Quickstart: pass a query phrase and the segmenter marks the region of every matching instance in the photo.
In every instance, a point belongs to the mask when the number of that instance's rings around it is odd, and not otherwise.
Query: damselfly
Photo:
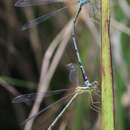
[[[78,6],[76,13],[76,14],[73,20],[72,31],[72,38],[75,51],[80,67],[84,81],[87,87],[89,84],[88,79],[83,66],[81,60],[77,45],[75,37],[75,25],[79,14],[81,10],[83,5],[91,3],[90,2],[90,0],[79,0],[75,3],[79,3]],[[31,6],[45,4],[43,5],[47,4],[60,2],[64,2],[64,0],[18,0],[15,4],[15,6],[20,7],[22,7]],[[66,6],[62,8],[57,10],[56,11],[49,14],[43,15],[31,21],[27,24],[24,25],[22,29],[23,30],[24,30],[33,26],[34,25],[38,24],[46,20],[52,16],[53,16],[57,13],[65,9],[66,8],[68,7]],[[73,4],[75,4],[74,2]]]
[[[91,103],[91,105],[95,107],[94,104],[92,95],[93,93],[97,93],[97,81],[95,81],[93,82],[88,84],[88,86],[85,85],[87,84],[80,85],[79,87],[79,84],[76,88],[66,89],[52,91],[52,95],[54,95],[59,93],[64,92],[70,91],[71,93],[55,102],[56,103],[51,104],[45,108],[43,109],[39,112],[25,120],[24,123],[26,123],[30,120],[39,116],[39,115],[55,105],[60,102],[69,97],[71,97],[67,104],[65,106],[62,110],[50,125],[48,129],[49,130],[53,129],[52,128],[63,114],[65,111],[70,105],[77,96],[82,94],[84,93],[88,93],[90,97]],[[41,93],[30,93],[32,94],[28,94],[22,95],[17,97],[12,100],[13,103],[19,103],[29,101],[34,99],[37,95],[38,94],[43,94]],[[77,66],[75,64],[71,64],[71,65],[72,66],[68,65],[72,68],[69,75],[70,75],[70,76],[71,80],[72,78],[71,76],[75,76],[73,75],[78,73],[75,71],[77,71],[75,67]],[[50,96],[51,94],[51,92],[49,92],[45,95],[48,96]],[[75,79],[77,79],[77,74],[75,77]]]

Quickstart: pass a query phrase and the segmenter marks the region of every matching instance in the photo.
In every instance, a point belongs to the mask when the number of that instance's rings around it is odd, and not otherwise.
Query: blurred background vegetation
[[[24,129],[24,125],[20,125],[28,116],[31,110],[34,106],[34,102],[19,104],[12,104],[11,100],[15,97],[21,94],[36,92],[38,89],[43,91],[60,89],[76,87],[73,83],[69,81],[69,73],[65,66],[70,62],[77,63],[77,61],[72,42],[71,35],[71,20],[73,17],[76,10],[76,6],[69,6],[67,10],[63,11],[57,15],[40,24],[25,31],[21,31],[21,27],[30,20],[43,14],[53,11],[66,5],[68,5],[68,0],[61,4],[54,4],[46,6],[43,5],[39,6],[23,8],[18,8],[14,7],[14,3],[18,0],[1,0],[0,3],[0,129],[7,130],[11,129],[16,130]],[[129,30],[130,22],[130,0],[118,0],[114,1],[111,1],[111,31],[110,29],[111,38],[113,73],[115,96],[115,115],[116,119],[115,122],[116,130],[126,130],[130,129],[130,63],[130,28]],[[86,11],[86,7],[83,9],[76,27],[76,37],[80,54],[88,76],[89,80],[92,81],[96,80],[100,82],[100,30],[100,20],[94,15],[96,18],[96,23],[92,18],[88,16],[88,11]],[[83,95],[78,98],[70,108],[57,123],[54,129],[67,130],[93,130],[97,129],[99,124],[100,114],[92,110],[88,104],[87,96]],[[56,106],[50,109],[48,113],[41,114],[35,121],[32,126],[32,130],[41,129],[46,129],[47,127],[52,121],[59,111],[57,106],[63,107],[65,100]],[[47,98],[37,106],[40,110],[49,104],[66,95],[68,93],[66,92],[60,95]],[[84,83],[80,73],[79,78],[81,84]]]

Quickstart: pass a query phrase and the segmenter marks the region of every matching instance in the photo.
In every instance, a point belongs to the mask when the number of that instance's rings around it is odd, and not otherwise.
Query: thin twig
[[[3,80],[0,78],[0,84],[8,91],[9,91],[12,95],[17,96],[21,94],[12,86],[8,84]]]
[[[130,35],[130,28],[128,27],[124,24],[119,22],[112,18],[111,21],[111,23],[112,27],[113,27],[118,30],[118,31],[123,32],[128,35]]]
[[[119,32],[114,33],[116,32],[114,31],[111,36],[111,40],[112,44],[113,48],[112,46],[113,50],[112,48],[113,52],[113,55],[116,66],[117,69],[118,67],[118,72],[119,70],[122,75],[124,75],[121,77],[125,79],[124,80],[126,84],[127,88],[128,87],[130,83],[129,79],[129,75],[127,70],[125,62],[122,56],[120,39],[121,37],[121,33]]]
[[[120,6],[121,6],[124,13],[129,19],[130,17],[130,12],[129,14],[130,10],[130,7],[127,1],[125,0],[119,0],[118,2]]]
[[[123,95],[122,100],[123,105],[127,106],[130,105],[130,97],[129,99],[130,95],[129,97],[130,93],[130,85],[129,74],[127,70],[126,63],[123,58],[122,55],[121,47],[121,43],[120,39],[121,37],[121,33],[119,32],[114,33],[116,32],[114,31],[111,36],[111,39],[113,47],[112,46],[113,50],[113,55],[115,63],[115,67],[118,68],[119,73],[122,74],[122,77],[125,84],[127,88],[126,89],[126,90]]]

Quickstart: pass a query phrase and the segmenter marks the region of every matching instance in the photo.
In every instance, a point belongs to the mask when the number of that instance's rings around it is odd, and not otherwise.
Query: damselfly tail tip
[[[11,102],[16,104],[17,103],[22,103],[23,101],[22,100],[17,98],[13,98]]]
[[[73,70],[77,69],[77,64],[73,63],[70,63],[66,65],[66,68],[69,70]]]
[[[21,124],[22,126],[26,124],[26,123],[32,119],[33,118],[28,118],[24,120]]]

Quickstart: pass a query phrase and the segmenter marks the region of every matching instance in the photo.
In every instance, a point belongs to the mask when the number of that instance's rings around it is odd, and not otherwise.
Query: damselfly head
[[[93,83],[92,81],[92,86],[97,86],[98,85],[98,81],[94,81]]]
[[[77,64],[73,63],[70,63],[66,65],[66,67],[68,70],[75,71],[77,70]]]
[[[78,68],[77,64],[73,63],[70,63],[66,65],[67,70],[69,70],[69,78],[72,84],[73,83],[77,85],[79,85],[79,77]]]
[[[91,85],[93,89],[97,89],[98,83],[98,81],[95,81],[91,83]]]

